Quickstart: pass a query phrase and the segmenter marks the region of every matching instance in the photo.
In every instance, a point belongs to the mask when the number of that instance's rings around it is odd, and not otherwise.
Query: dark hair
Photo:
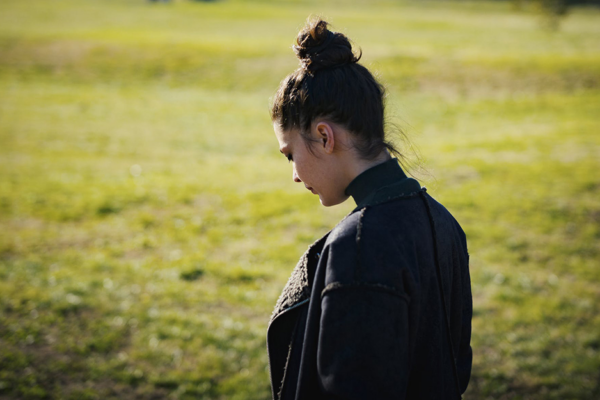
[[[280,124],[282,130],[297,129],[309,145],[312,141],[310,134],[310,125],[316,118],[323,117],[348,129],[354,136],[354,145],[361,157],[368,160],[375,158],[386,148],[398,157],[399,153],[385,138],[384,127],[384,103],[385,89],[364,66],[358,63],[362,55],[361,51],[356,55],[349,40],[344,34],[330,31],[326,21],[319,18],[309,21],[299,33],[293,48],[302,65],[282,81],[274,99],[271,111],[271,119]]]

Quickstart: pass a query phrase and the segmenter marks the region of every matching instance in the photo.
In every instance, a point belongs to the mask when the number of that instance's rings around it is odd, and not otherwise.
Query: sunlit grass
[[[297,31],[310,12],[326,16],[364,50],[364,61],[389,86],[389,119],[405,129],[419,150],[428,173],[418,176],[431,194],[448,207],[468,233],[475,307],[473,378],[465,398],[594,399],[600,394],[599,240],[600,236],[600,117],[600,13],[594,9],[575,10],[554,35],[541,30],[533,14],[513,12],[508,4],[497,2],[359,2],[341,7],[339,2],[180,2],[153,5],[142,1],[9,1],[0,5],[0,397],[26,399],[82,399],[169,398],[262,399],[270,397],[264,334],[273,304],[303,249],[353,208],[351,203],[324,210],[316,198],[291,181],[291,169],[278,151],[268,115],[268,103],[280,80],[297,65],[290,47]]]

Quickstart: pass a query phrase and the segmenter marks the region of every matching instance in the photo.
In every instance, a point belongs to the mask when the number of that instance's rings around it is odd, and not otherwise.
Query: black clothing
[[[466,390],[471,371],[472,354],[470,345],[472,306],[466,239],[460,226],[447,210],[428,195],[414,179],[406,177],[396,160],[392,159],[362,173],[348,186],[347,193],[353,196],[359,206],[331,231],[308,248],[294,270],[275,307],[267,333],[273,399],[317,400],[322,399],[453,399]],[[438,262],[448,318],[446,322],[436,269]],[[456,358],[457,386],[451,354]]]
[[[386,200],[388,196],[408,195],[418,192],[421,188],[419,184],[415,179],[407,177],[399,165],[397,159],[393,158],[365,171],[354,179],[347,188],[345,194],[353,197],[358,209],[368,205],[373,205]],[[386,189],[389,193],[382,193],[381,189]],[[394,185],[391,188],[385,188],[390,185]],[[377,194],[377,200],[373,199]]]

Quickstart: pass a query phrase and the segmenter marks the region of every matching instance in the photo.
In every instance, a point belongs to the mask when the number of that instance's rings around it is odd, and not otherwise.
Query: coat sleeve
[[[324,392],[336,399],[404,399],[408,382],[409,362],[408,296],[395,287],[365,283],[347,284],[331,283],[322,292],[322,309],[317,356],[317,367],[320,383]]]

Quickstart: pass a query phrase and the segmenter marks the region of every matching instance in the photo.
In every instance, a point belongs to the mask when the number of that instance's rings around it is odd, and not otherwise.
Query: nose
[[[302,182],[300,178],[298,177],[295,166],[293,169],[293,178],[294,182],[297,182],[298,183]]]

